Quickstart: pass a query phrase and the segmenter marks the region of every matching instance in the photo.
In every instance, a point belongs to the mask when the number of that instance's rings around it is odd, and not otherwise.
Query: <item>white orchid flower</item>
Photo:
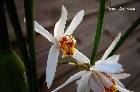
[[[116,45],[120,38],[121,34],[119,34],[112,43],[106,51],[101,60],[100,60],[95,63],[95,65],[90,67],[89,70],[84,70],[77,73],[72,76],[63,84],[51,92],[56,92],[68,84],[74,81],[75,80],[77,80],[77,86],[78,84],[77,91],[78,92],[89,92],[91,89],[94,92],[117,92],[117,90],[121,92],[132,92],[128,90],[124,87],[124,85],[118,80],[120,79],[124,79],[130,76],[130,74],[125,73],[121,73],[123,69],[122,70],[122,65],[118,63],[119,57],[119,55],[114,55],[108,58],[107,58],[110,53]],[[81,60],[82,62],[82,59]]]
[[[63,53],[64,58],[65,57],[67,56],[71,56],[77,60],[77,61],[81,60],[81,57],[84,61],[88,62],[89,59],[84,55],[76,49],[75,50],[75,45],[76,41],[72,35],[73,32],[80,23],[82,21],[84,14],[84,10],[82,10],[79,12],[77,14],[73,19],[70,25],[66,30],[64,33],[64,30],[67,18],[67,11],[65,7],[63,5],[62,7],[62,12],[61,17],[57,23],[56,24],[54,30],[54,36],[51,34],[35,21],[34,23],[35,31],[41,34],[45,37],[51,42],[53,43],[53,44],[50,49],[49,55],[48,56],[46,72],[46,80],[48,88],[50,88],[50,86],[51,86],[54,79],[55,74],[56,70],[57,63],[58,61],[59,51],[60,49]]]

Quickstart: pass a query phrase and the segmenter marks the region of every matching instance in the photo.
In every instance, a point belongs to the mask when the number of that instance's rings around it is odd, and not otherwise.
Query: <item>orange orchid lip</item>
[[[61,40],[62,41],[59,41],[60,44],[60,48],[63,53],[63,55],[64,57],[69,56],[70,56],[74,55],[75,51],[75,45],[76,41],[72,35],[68,35],[64,36]]]

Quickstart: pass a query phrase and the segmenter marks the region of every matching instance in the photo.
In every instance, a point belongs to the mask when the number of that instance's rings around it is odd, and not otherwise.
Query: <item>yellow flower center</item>
[[[63,53],[63,55],[64,57],[69,56],[70,56],[74,55],[75,51],[75,45],[76,41],[72,35],[66,35],[68,36],[64,36],[61,40],[60,42],[59,40],[60,46],[60,48]]]

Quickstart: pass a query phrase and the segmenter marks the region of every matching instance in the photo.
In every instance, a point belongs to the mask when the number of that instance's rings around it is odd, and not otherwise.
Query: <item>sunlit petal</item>
[[[123,72],[122,71],[122,65],[117,63],[113,64],[109,64],[105,62],[106,63],[95,63],[95,67],[96,71],[98,71],[112,74],[117,73]]]
[[[35,21],[34,23],[34,27],[35,31],[42,35],[46,38],[51,42],[54,43],[55,41],[55,37],[51,36],[53,35],[51,34],[40,25]]]
[[[88,72],[86,73],[85,73],[79,81],[78,87],[77,88],[77,92],[85,92],[85,91],[88,86],[89,78],[92,72]]]
[[[115,74],[111,75],[118,79],[124,79],[130,77],[132,75],[125,73],[121,73],[119,74]]]
[[[75,52],[75,53],[72,57],[78,61],[82,63],[89,63],[90,61],[87,57],[76,49]]]
[[[68,84],[74,81],[75,80],[79,79],[80,77],[86,73],[86,71],[81,71],[77,73],[70,77],[67,81],[57,88],[54,90],[50,92],[56,92]]]
[[[58,60],[59,50],[57,46],[56,45],[52,45],[50,49],[50,51],[48,57],[47,65],[46,72],[46,80],[48,88],[50,88],[50,86],[51,86],[54,79],[55,74]]]
[[[118,63],[118,62],[120,55],[114,55],[110,57],[105,60],[100,60],[96,62],[96,64],[103,63],[111,64],[115,64]]]
[[[118,62],[120,55],[114,55],[110,57],[105,60],[103,60],[107,63],[113,64],[114,63],[118,63]]]
[[[62,12],[61,17],[57,23],[55,25],[54,31],[54,35],[57,39],[61,39],[59,38],[64,34],[64,30],[67,18],[67,11],[65,7],[63,5],[62,7]]]
[[[107,50],[105,52],[101,60],[105,60],[114,48],[119,40],[121,36],[121,33],[119,33],[119,34],[111,44]]]
[[[81,10],[81,11],[77,13],[75,17],[73,19],[70,25],[67,29],[65,33],[65,35],[71,35],[76,28],[81,22],[83,18],[84,14],[84,10]]]

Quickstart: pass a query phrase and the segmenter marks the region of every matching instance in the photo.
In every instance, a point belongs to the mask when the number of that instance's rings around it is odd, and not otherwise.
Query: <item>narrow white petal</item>
[[[90,63],[90,60],[83,54],[76,49],[75,52],[75,53],[72,57],[78,61],[82,63]]]
[[[95,92],[105,92],[104,86],[99,79],[99,78],[96,73],[93,72],[91,77],[89,79],[89,85],[92,91]]]
[[[81,22],[83,18],[84,14],[84,10],[81,10],[81,11],[77,13],[75,17],[73,19],[70,25],[67,29],[65,33],[65,35],[71,35],[76,28]]]
[[[121,33],[119,33],[119,34],[111,44],[107,50],[105,52],[101,60],[105,60],[114,48],[119,40],[121,36]]]
[[[119,90],[121,92],[134,92],[132,91],[131,91],[125,88],[120,87],[119,85],[116,85],[118,91]]]
[[[67,81],[57,88],[54,90],[50,92],[56,92],[62,88],[75,80],[77,80],[78,79],[86,73],[86,71],[81,71],[77,73],[70,77]]]
[[[80,80],[80,79],[76,81],[77,86],[78,85]]]
[[[98,71],[107,73],[111,74],[118,73],[122,72],[122,65],[118,64],[119,63],[114,64],[100,63],[95,63],[95,67],[96,71]]]
[[[51,34],[40,25],[35,21],[34,22],[34,27],[35,31],[42,35],[46,38],[51,42],[54,43],[55,41],[55,37],[51,36],[53,35]]]
[[[51,46],[50,51],[48,57],[47,65],[46,70],[46,80],[48,88],[50,88],[50,86],[51,86],[54,79],[55,74],[58,60],[59,50],[58,48],[55,44]]]
[[[110,57],[105,60],[105,62],[112,64],[113,63],[118,63],[120,55],[114,55]]]
[[[120,55],[114,55],[110,57],[105,60],[100,60],[96,62],[96,64],[103,63],[111,64],[115,64],[118,63],[118,62]]]
[[[87,88],[86,86],[85,92],[90,92],[90,86],[88,82]]]
[[[89,78],[92,72],[88,72],[86,73],[85,73],[79,81],[78,87],[77,88],[77,92],[85,92],[88,86],[89,82]]]
[[[98,77],[105,88],[110,88],[113,84],[111,80],[104,74],[99,72],[96,72]]]
[[[67,18],[67,11],[65,7],[63,5],[62,7],[62,12],[61,17],[57,23],[55,25],[54,31],[54,35],[57,39],[61,39],[59,38],[64,34],[64,30]]]
[[[115,74],[111,75],[118,79],[124,79],[130,77],[132,75],[125,73],[121,73],[119,74]]]
[[[125,88],[125,86],[120,82],[122,81],[120,81],[114,76],[111,77],[115,80],[116,84],[117,85],[123,88]]]

